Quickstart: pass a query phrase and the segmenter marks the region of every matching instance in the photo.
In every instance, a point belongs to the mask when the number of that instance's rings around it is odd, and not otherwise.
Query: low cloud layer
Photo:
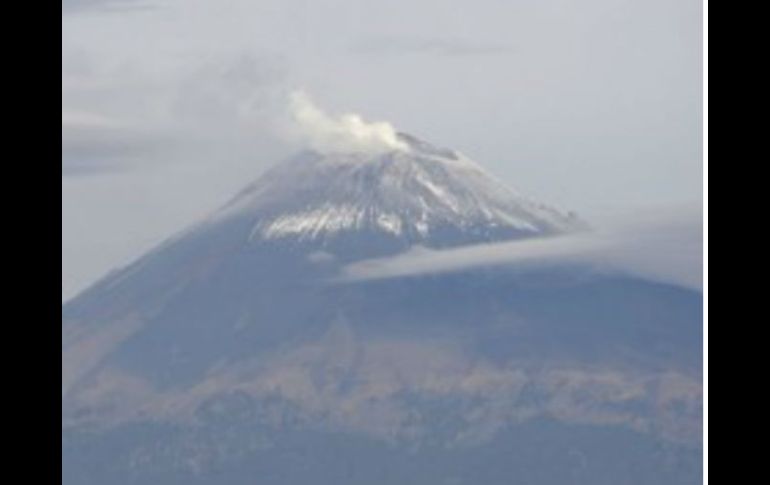
[[[396,150],[407,150],[408,146],[403,142],[399,140],[395,129],[390,123],[382,121],[369,122],[364,120],[360,115],[353,113],[347,113],[335,116],[326,113],[316,106],[304,91],[296,91],[289,96],[289,109],[293,124],[292,131],[303,142],[315,149],[323,151],[362,151],[375,153]]]
[[[597,231],[546,238],[467,246],[449,250],[433,250],[418,248],[394,257],[368,260],[353,263],[343,268],[340,280],[347,281],[378,279],[456,271],[485,266],[513,266],[518,267],[565,263],[577,263],[594,265],[604,270],[621,272],[651,280],[699,290],[702,286],[702,229],[699,211],[691,208],[659,211],[656,217],[646,214],[633,214],[623,222],[613,223]]]
[[[126,166],[127,161],[143,156],[160,148],[168,141],[163,134],[156,131],[142,129],[136,126],[96,114],[84,112],[62,112],[62,175],[64,176],[113,170]]]

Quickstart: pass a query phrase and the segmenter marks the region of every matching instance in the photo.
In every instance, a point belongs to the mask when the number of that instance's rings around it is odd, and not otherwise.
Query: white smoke
[[[316,106],[307,94],[301,91],[294,91],[289,98],[289,108],[292,121],[291,131],[310,147],[320,151],[359,151],[377,153],[398,150],[405,151],[409,149],[408,145],[399,139],[396,130],[390,123],[382,121],[372,122],[365,121],[359,114],[347,113],[336,116],[329,115]]]

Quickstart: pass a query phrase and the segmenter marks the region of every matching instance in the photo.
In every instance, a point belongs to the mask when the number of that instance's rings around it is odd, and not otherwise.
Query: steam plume
[[[349,113],[333,116],[324,112],[315,105],[306,93],[299,90],[290,95],[289,106],[293,124],[293,131],[306,143],[315,149],[323,151],[360,151],[377,153],[395,150],[408,150],[407,144],[400,140],[395,129],[390,123],[382,121],[374,122],[365,121],[359,114]]]

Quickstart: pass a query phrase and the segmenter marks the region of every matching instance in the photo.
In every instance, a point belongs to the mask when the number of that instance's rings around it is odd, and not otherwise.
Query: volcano
[[[531,200],[504,186],[466,156],[399,133],[399,148],[378,153],[306,151],[275,166],[204,220],[174,236],[133,263],[110,274],[62,307],[62,410],[64,483],[253,484],[488,484],[511,483],[551,484],[700,483],[701,411],[701,293],[574,264],[540,268],[485,268],[367,281],[341,281],[335,277],[348,264],[423,247],[435,250],[516,239],[556,237],[589,228],[578,216]]]

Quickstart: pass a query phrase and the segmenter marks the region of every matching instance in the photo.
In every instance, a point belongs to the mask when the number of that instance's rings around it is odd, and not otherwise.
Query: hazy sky
[[[701,202],[701,2],[697,0],[391,0],[387,1],[321,0],[62,0],[62,294],[66,298],[108,270],[122,264],[222,203],[269,165],[297,149],[281,135],[288,94],[300,88],[331,113],[356,112],[368,119],[390,121],[397,129],[461,151],[522,192],[582,214],[588,221],[649,206],[664,207]]]

